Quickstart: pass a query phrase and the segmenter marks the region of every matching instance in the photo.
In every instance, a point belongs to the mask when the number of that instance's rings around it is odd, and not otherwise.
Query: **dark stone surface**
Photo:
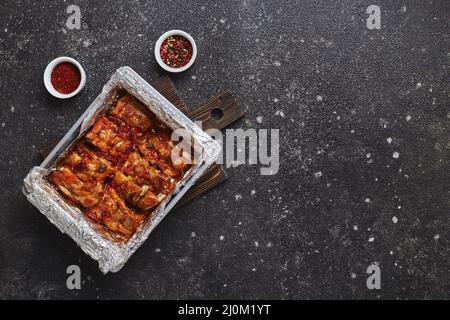
[[[446,0],[417,1],[233,1],[217,3],[192,1],[75,1],[82,11],[83,30],[63,32],[67,17],[65,1],[5,1],[0,3],[0,84],[2,100],[0,127],[1,196],[0,201],[0,298],[284,298],[450,298],[449,183],[449,71],[450,43],[449,36],[450,2]],[[189,71],[173,78],[183,97],[192,107],[225,87],[233,89],[247,117],[235,124],[235,128],[279,128],[281,167],[276,176],[260,176],[258,166],[243,166],[227,169],[230,179],[201,198],[171,213],[118,274],[102,275],[93,261],[27,202],[20,189],[28,170],[40,161],[37,150],[64,134],[99,92],[116,68],[128,64],[149,81],[162,74],[153,57],[153,46],[160,33],[173,28],[183,29],[195,36],[199,49],[198,60]],[[82,63],[88,75],[87,86],[80,95],[67,101],[57,100],[48,95],[42,83],[43,70],[50,60],[61,55],[71,55]],[[72,263],[82,267],[83,289],[70,291],[66,288],[66,267]],[[373,262],[379,263],[382,274],[382,290],[367,290],[365,269]],[[368,30],[366,9],[369,4],[380,4],[382,12],[382,30]]]

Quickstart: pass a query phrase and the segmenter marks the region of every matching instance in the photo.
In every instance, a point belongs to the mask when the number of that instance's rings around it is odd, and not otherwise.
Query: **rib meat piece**
[[[129,238],[136,230],[140,223],[144,220],[145,216],[140,214],[135,213],[129,209],[118,195],[114,189],[108,186],[105,190],[104,194],[100,202],[94,207],[86,211],[86,215],[95,222],[103,224],[109,229],[114,232],[118,232]]]
[[[157,167],[166,175],[173,178],[179,178],[188,167],[186,164],[186,160],[182,154],[175,154],[172,158],[172,151],[176,145],[171,140],[170,135],[165,130],[161,130],[156,133],[148,133],[137,141],[139,151],[145,159],[151,164]]]
[[[71,171],[67,167],[62,167],[57,170],[50,172],[49,179],[58,189],[62,193],[69,199],[85,208],[90,208],[97,204],[101,198],[103,189],[103,185],[96,181],[87,181],[85,182],[81,180]]]
[[[80,180],[85,181],[91,180],[98,181],[104,181],[105,179],[113,174],[114,170],[110,162],[105,159],[100,157],[86,146],[82,143],[77,145],[74,151],[69,154],[62,162],[62,165],[70,169]]]
[[[122,172],[126,175],[132,177],[135,183],[141,186],[145,185],[149,186],[151,191],[156,194],[163,193],[168,194],[173,187],[176,182],[171,178],[167,176],[151,165],[145,160],[136,152],[132,152],[127,159],[124,164],[122,168]]]
[[[133,149],[135,138],[136,140],[141,134],[135,129],[127,125],[119,119],[111,119],[102,115],[94,124],[91,130],[86,135],[87,141],[101,151],[101,155],[113,163],[114,166],[124,162],[129,153]]]
[[[135,206],[145,211],[149,210],[154,207],[158,204],[164,199],[166,195],[162,194],[157,195],[153,193],[147,185],[140,186],[135,183],[132,177],[126,176],[122,172],[118,171],[113,179],[112,186],[122,197]]]
[[[123,95],[117,102],[116,106],[112,109],[111,114],[120,119],[129,125],[137,128],[142,131],[146,131],[156,127],[155,122],[149,117],[148,112],[145,112],[145,106],[135,98],[128,95]]]

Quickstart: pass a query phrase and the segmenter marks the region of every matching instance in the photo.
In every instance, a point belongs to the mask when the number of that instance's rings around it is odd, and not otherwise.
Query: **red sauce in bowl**
[[[71,63],[67,62],[63,62],[55,66],[51,74],[51,82],[54,88],[59,92],[63,94],[69,94],[77,89],[81,82],[81,74],[79,70],[76,66]]]

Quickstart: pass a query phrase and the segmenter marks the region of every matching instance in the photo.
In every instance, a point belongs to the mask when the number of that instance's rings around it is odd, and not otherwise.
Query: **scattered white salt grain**
[[[241,194],[236,194],[235,196],[235,200],[238,201],[242,199],[243,198]]]
[[[256,270],[256,268],[253,268],[252,271],[255,272]]]
[[[387,144],[390,144],[392,143],[392,138],[390,137],[385,140],[389,143]]]
[[[278,98],[274,98],[273,100],[275,103],[279,102],[279,99]]]
[[[219,22],[223,24],[228,20],[226,18],[222,18],[218,21],[221,21]]]
[[[410,121],[412,117],[410,116],[412,115],[407,115],[406,117],[406,121]]]
[[[395,216],[394,217],[393,215],[392,220],[395,225],[398,221],[398,218]]]
[[[393,255],[395,253],[393,251],[389,251],[390,255]]]
[[[314,173],[315,178],[320,178],[322,176],[322,172],[320,171]]]
[[[438,240],[440,237],[440,235],[439,234],[435,234],[433,238],[434,240]]]
[[[3,127],[7,126],[6,125],[6,123],[4,122],[0,125]]]
[[[275,115],[278,115],[282,117],[283,119],[285,116],[285,115],[283,111],[281,110],[277,110],[275,113]]]
[[[322,102],[323,101],[323,97],[321,95],[317,95],[316,97],[316,101],[318,102]]]
[[[417,88],[415,89],[418,89],[423,85],[419,82],[418,82],[415,87]]]
[[[258,123],[262,123],[263,117],[262,116],[258,116],[256,119],[256,120]]]
[[[11,106],[10,109],[11,112],[15,112],[15,107],[13,106]]]
[[[370,203],[371,200],[368,198],[366,198],[365,201],[365,203]]]
[[[196,233],[195,232],[191,232],[191,237],[196,237]]]
[[[282,66],[280,65],[282,64],[278,61],[274,61],[274,65],[278,67]]]
[[[87,48],[88,47],[90,46],[92,42],[91,41],[90,39],[87,39],[83,41],[83,47]]]
[[[194,75],[193,75],[190,77],[194,80],[196,80],[197,77]]]
[[[400,209],[402,208],[400,204],[397,208]]]
[[[358,226],[356,225],[354,225],[353,228],[356,232],[358,230]]]
[[[254,243],[257,248],[259,245],[258,241],[255,241]]]
[[[355,279],[356,278],[356,274],[355,273],[351,273],[351,275],[350,275],[352,279]]]
[[[255,195],[256,193],[257,192],[253,189],[252,191],[251,189],[251,195]]]
[[[406,6],[402,6],[401,8],[401,12],[405,13],[407,11],[407,7]]]
[[[222,241],[224,240],[224,236],[222,235],[220,235],[219,240]]]
[[[370,237],[368,240],[370,242],[372,242],[376,239],[374,237]]]
[[[161,252],[161,249],[160,248],[156,248],[155,251],[157,253]]]
[[[397,152],[394,152],[392,156],[393,156],[394,159],[398,159],[400,154],[398,153],[400,152],[395,151]]]
[[[371,153],[367,153],[366,156],[366,158],[370,158],[371,157]]]

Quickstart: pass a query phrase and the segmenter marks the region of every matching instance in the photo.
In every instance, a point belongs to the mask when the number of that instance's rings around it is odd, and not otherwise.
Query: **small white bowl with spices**
[[[59,57],[51,61],[47,66],[44,72],[44,84],[48,92],[53,96],[57,98],[64,99],[70,98],[76,95],[84,88],[86,81],[86,75],[84,70],[79,62],[72,58],[63,56],[64,57]]]
[[[155,45],[155,56],[156,60],[161,67],[168,72],[177,73],[182,72],[190,68],[196,59],[197,51],[196,43],[191,35],[181,30],[170,30],[160,36]]]

